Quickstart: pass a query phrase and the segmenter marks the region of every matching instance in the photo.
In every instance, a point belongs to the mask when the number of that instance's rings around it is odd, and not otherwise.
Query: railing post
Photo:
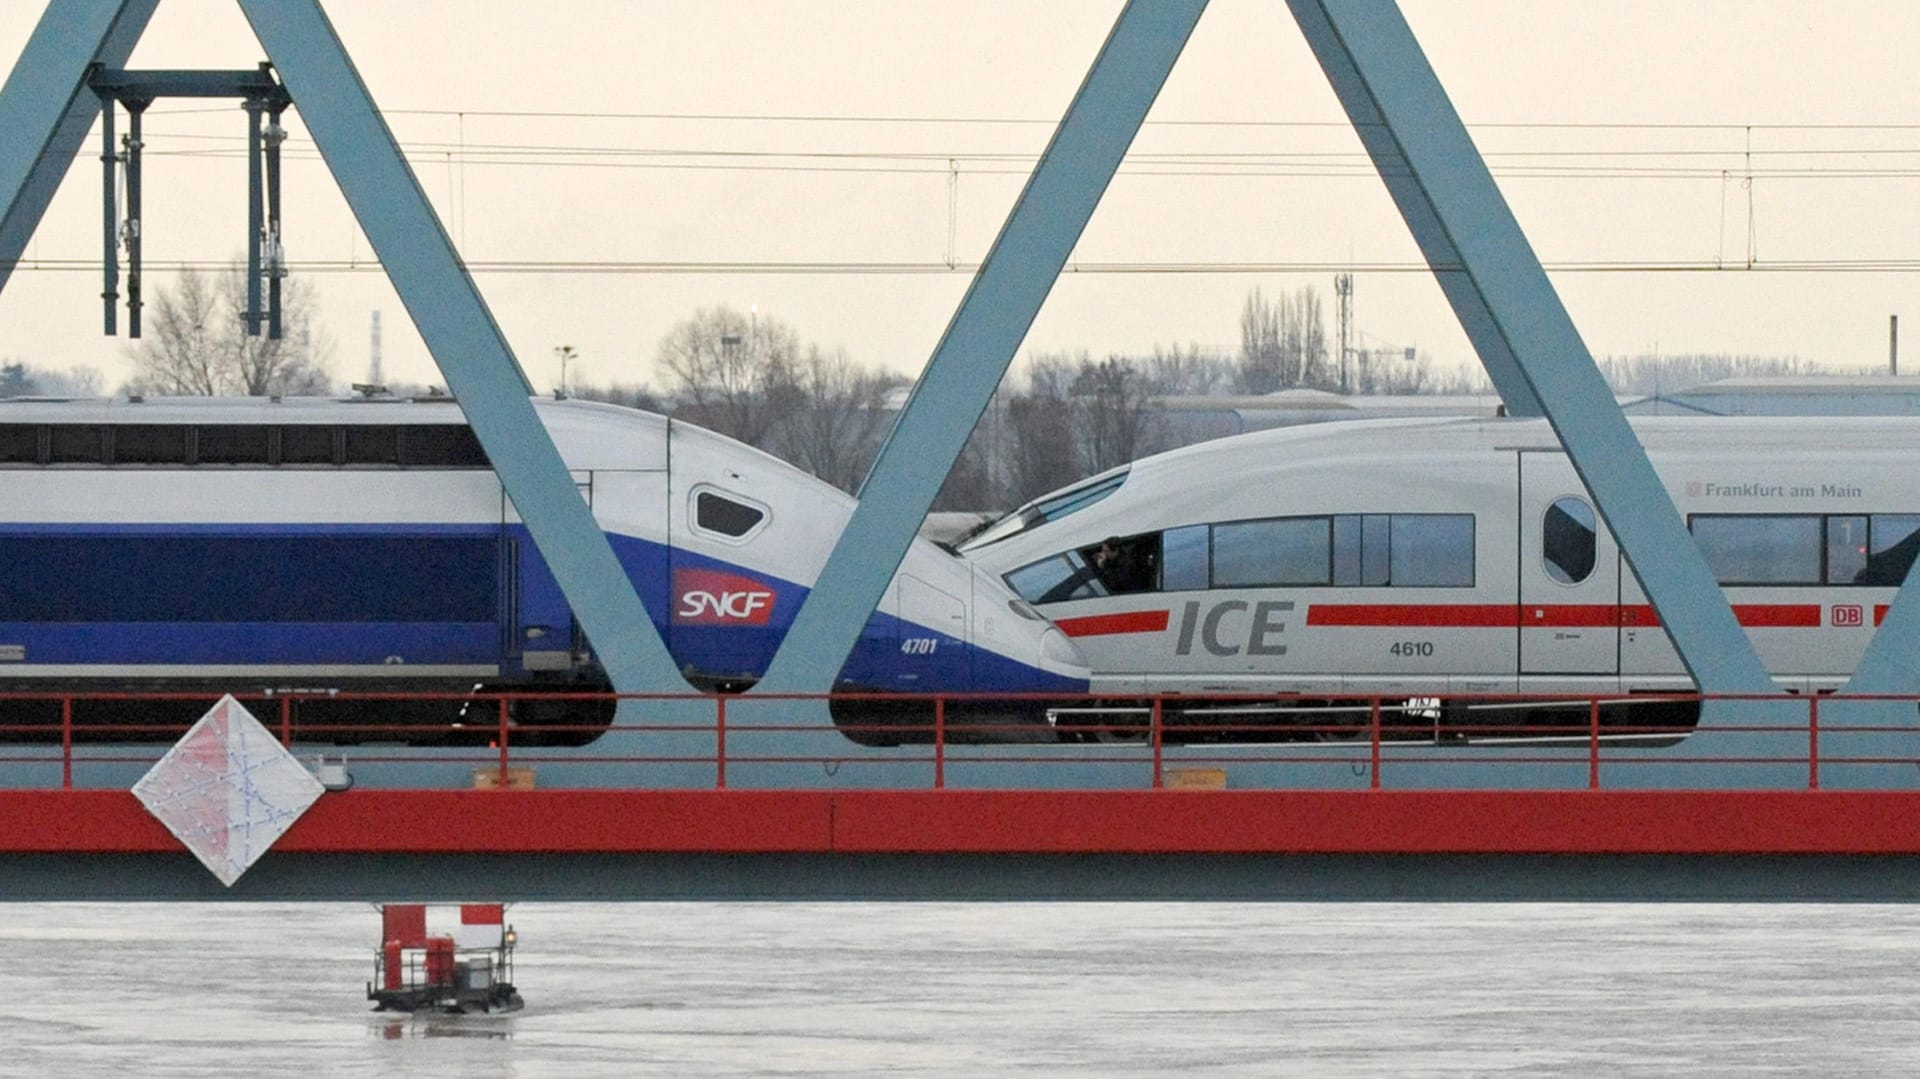
[[[935,789],[944,789],[944,773],[946,738],[945,715],[945,697],[940,697],[935,699],[934,732],[934,783]]]
[[[1163,698],[1155,696],[1151,713],[1152,775],[1152,788],[1162,790],[1164,783]]]
[[[73,736],[73,702],[71,697],[62,697],[62,733],[63,789],[72,789],[73,783],[72,740]]]
[[[510,790],[509,750],[509,715],[510,705],[507,697],[503,694],[499,700],[498,713],[498,723],[499,727],[497,741],[499,757],[499,791]]]
[[[726,726],[727,700],[724,695],[716,695],[716,789],[724,790],[727,786],[727,730]]]
[[[1818,790],[1820,786],[1819,763],[1819,694],[1809,693],[1809,790]]]
[[[1382,788],[1381,774],[1383,730],[1380,698],[1375,697],[1370,699],[1371,757],[1371,773],[1370,788],[1377,790]]]
[[[281,735],[283,746],[291,747],[291,734],[292,722],[291,717],[292,701],[290,697],[282,696],[280,702],[280,717]]]
[[[1589,789],[1600,789],[1600,719],[1601,711],[1599,698],[1590,698],[1589,730],[1590,734],[1590,760]]]

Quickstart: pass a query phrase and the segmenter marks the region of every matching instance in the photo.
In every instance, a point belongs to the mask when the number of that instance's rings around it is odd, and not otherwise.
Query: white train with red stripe
[[[1094,669],[1094,692],[1123,702],[1145,693],[1268,698],[1174,709],[1169,726],[1232,715],[1233,736],[1291,737],[1363,716],[1366,708],[1339,709],[1338,697],[1379,695],[1454,732],[1568,725],[1569,711],[1471,698],[1495,694],[1635,694],[1692,690],[1676,651],[1551,429],[1540,419],[1421,419],[1319,425],[1258,432],[1148,457],[1037,500],[988,526],[963,544],[963,554],[1001,577],[1076,640]],[[1633,423],[1658,473],[1776,682],[1801,693],[1836,687],[1853,671],[1920,547],[1920,420],[1908,418],[1668,418]],[[1608,724],[1691,725],[1697,707],[1650,703],[1606,708]]]

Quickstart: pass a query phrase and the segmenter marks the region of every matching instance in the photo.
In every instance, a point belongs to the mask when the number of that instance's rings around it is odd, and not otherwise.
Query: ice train
[[[1408,738],[1541,737],[1587,723],[1586,711],[1480,698],[1490,694],[1668,694],[1693,687],[1673,646],[1550,427],[1539,419],[1417,419],[1318,425],[1241,435],[1146,458],[1033,501],[962,542],[962,553],[1006,582],[1079,642],[1094,671],[1094,692],[1119,703],[1136,694],[1180,694],[1192,699],[1165,717],[1172,740],[1301,738],[1371,719],[1338,694],[1378,695],[1398,704],[1392,721]],[[1920,420],[1909,418],[1673,418],[1643,418],[1632,426],[1765,665],[1788,691],[1817,692],[1842,684],[1855,667],[1920,547]],[[1648,701],[1605,706],[1609,733],[1633,738],[1635,728],[1684,729],[1697,719],[1697,704]],[[1206,697],[1230,694],[1257,698],[1209,705]]]
[[[514,706],[518,726],[604,725],[611,707],[554,695],[608,688],[591,647],[453,399],[372,397],[351,399],[0,400],[0,692],[317,690],[547,693]],[[700,689],[744,689],[762,675],[852,510],[849,496],[746,445],[665,417],[590,402],[537,400],[535,407],[687,680]],[[997,580],[931,543],[916,540],[836,681],[841,691],[1017,694],[1084,690],[1088,674],[1075,645]],[[466,710],[460,701],[372,709],[304,699],[298,721],[336,741],[354,741],[352,725],[373,719],[419,725],[416,741],[441,740]],[[919,712],[852,701],[835,704],[834,717],[856,739],[898,741],[897,734],[858,731],[868,710],[896,720]],[[157,711],[90,700],[76,718],[82,736]],[[0,720],[8,738],[59,727],[17,700]],[[955,726],[1005,719],[991,702],[975,701],[949,710]]]

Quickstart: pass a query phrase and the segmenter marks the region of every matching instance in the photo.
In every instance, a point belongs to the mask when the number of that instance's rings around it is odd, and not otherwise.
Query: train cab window
[[[35,464],[39,463],[40,427],[33,425],[0,425],[0,464]]]
[[[1724,585],[1780,585],[1820,583],[1823,551],[1822,518],[1817,515],[1769,515],[1695,514],[1688,521],[1696,543],[1718,582]]]
[[[55,464],[77,463],[104,464],[106,460],[106,444],[105,431],[102,427],[90,425],[55,425],[50,428],[48,463]]]
[[[694,495],[694,524],[696,529],[730,539],[741,539],[754,531],[767,516],[764,509],[711,490],[699,490]]]
[[[397,428],[389,426],[350,425],[345,428],[345,444],[344,463],[351,465],[400,465],[399,432]]]
[[[489,468],[489,460],[472,430],[464,426],[444,424],[440,425],[413,425],[401,429],[400,451],[402,463],[411,467]]]
[[[269,463],[269,428],[261,426],[223,425],[210,425],[197,428],[195,460],[202,465],[265,465]]]
[[[1898,586],[1904,583],[1920,549],[1920,515],[1901,515],[1879,514],[1873,516],[1871,522],[1871,552],[1854,582],[1862,584]]]
[[[1826,518],[1826,564],[1825,581],[1830,584],[1865,583],[1861,578],[1868,564],[1868,518],[1861,515],[1834,515]]]
[[[1563,497],[1553,502],[1544,513],[1541,528],[1541,555],[1543,567],[1551,579],[1562,584],[1577,584],[1586,580],[1594,570],[1597,554],[1597,519],[1591,506],[1578,497]]]
[[[1330,520],[1324,516],[1240,522],[1213,526],[1212,577],[1214,587],[1242,587],[1288,585],[1323,585],[1331,583],[1330,568],[1331,555]]]
[[[1081,559],[1097,577],[1106,594],[1127,594],[1154,590],[1158,587],[1161,552],[1161,533],[1153,532],[1124,538],[1112,537],[1078,552]]]
[[[1100,597],[1107,594],[1104,584],[1086,558],[1078,551],[1069,551],[1012,571],[1005,575],[1005,581],[1024,599],[1033,604],[1041,605],[1070,600]]]
[[[113,460],[117,464],[164,464],[185,465],[188,460],[188,428],[183,426],[139,425],[118,425],[112,429]]]
[[[1210,527],[1204,524],[1166,530],[1161,536],[1161,589],[1166,591],[1204,590],[1210,585]]]
[[[335,438],[338,429],[330,426],[312,425],[290,425],[280,428],[279,463],[284,465],[335,464],[337,460]]]

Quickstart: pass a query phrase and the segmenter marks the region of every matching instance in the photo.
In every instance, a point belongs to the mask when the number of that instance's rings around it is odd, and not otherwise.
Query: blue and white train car
[[[608,685],[559,588],[452,398],[0,400],[0,691],[594,691]],[[536,409],[689,683],[700,689],[742,690],[762,675],[851,512],[852,498],[749,446],[661,416],[591,402],[537,400]],[[998,580],[932,544],[915,542],[837,680],[841,691],[913,693],[1040,693],[1084,690],[1089,675],[1074,644]],[[604,723],[610,706],[553,698],[515,705],[521,725]],[[382,704],[379,720],[441,725],[456,705],[441,701],[406,713]],[[859,732],[857,701],[834,708],[849,736],[879,742],[901,740],[900,732]],[[302,704],[304,723],[364,721],[341,704],[322,714],[311,701]],[[976,705],[975,721],[1002,721],[1015,705]],[[121,712],[95,702],[90,720],[113,724]],[[949,711],[964,726],[966,705]]]

